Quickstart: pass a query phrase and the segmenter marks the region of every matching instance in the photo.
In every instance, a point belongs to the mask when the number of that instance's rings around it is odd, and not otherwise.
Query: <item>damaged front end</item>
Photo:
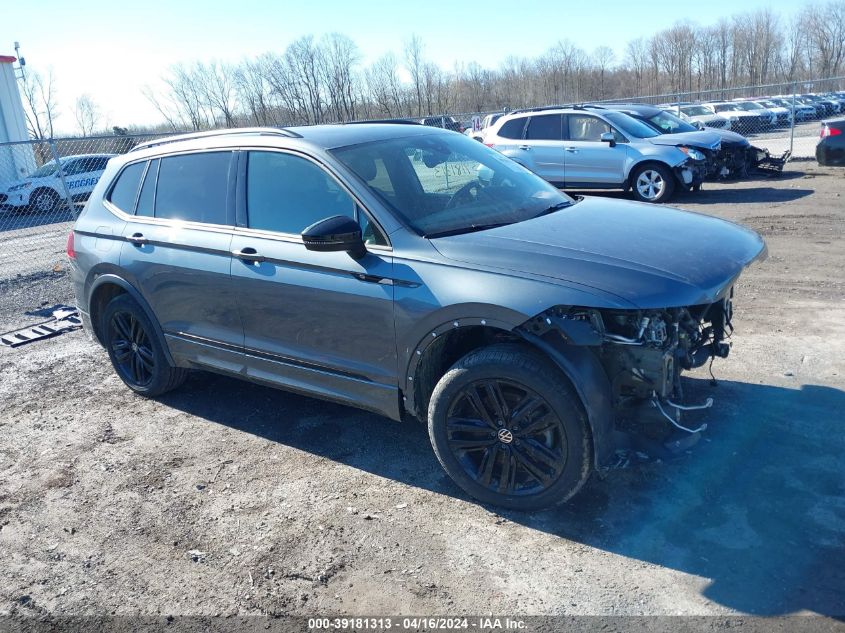
[[[547,311],[523,325],[526,337],[562,349],[588,347],[606,374],[614,429],[628,435],[633,444],[656,456],[682,451],[697,441],[706,424],[695,420],[693,411],[709,408],[713,402],[710,397],[702,402],[687,402],[681,381],[681,372],[702,366],[716,358],[726,358],[730,350],[728,339],[732,331],[731,319],[732,315],[732,289],[727,296],[712,304],[645,310],[607,310],[559,307]]]
[[[745,178],[755,173],[761,173],[775,176],[781,174],[792,153],[788,150],[780,156],[772,156],[768,150],[747,144],[729,143],[723,143],[712,164],[712,170],[708,173],[708,178],[723,179]]]

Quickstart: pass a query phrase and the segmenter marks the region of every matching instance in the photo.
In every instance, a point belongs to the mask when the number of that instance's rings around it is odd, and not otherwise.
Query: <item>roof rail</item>
[[[391,124],[414,125],[422,125],[419,121],[407,119],[398,119],[385,119],[363,120],[348,121],[343,123],[344,125],[355,124]]]
[[[196,139],[243,134],[264,135],[273,135],[291,138],[301,138],[301,135],[285,128],[263,127],[250,127],[248,128],[234,128],[222,130],[215,130],[177,135],[150,141],[136,145],[131,151],[135,151],[172,143]]]
[[[549,110],[561,109],[568,108],[578,108],[579,106],[575,104],[566,104],[562,105],[553,105],[541,106],[529,108],[523,108],[511,111],[507,114],[513,114],[533,112],[539,112]]]

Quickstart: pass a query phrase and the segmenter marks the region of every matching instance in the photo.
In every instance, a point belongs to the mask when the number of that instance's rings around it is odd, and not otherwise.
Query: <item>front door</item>
[[[601,141],[601,134],[615,131],[604,121],[592,114],[579,114],[566,115],[567,139],[563,142],[566,179],[565,184],[566,188],[589,187],[617,187],[622,185],[625,179],[625,167],[627,159],[627,144],[621,142],[612,147],[609,143]]]
[[[238,191],[238,225],[230,248],[235,255],[232,270],[244,332],[244,346],[249,376],[394,414],[398,407],[397,365],[393,315],[392,256],[386,240],[377,227],[369,221],[346,189],[317,162],[296,153],[280,151],[252,151],[242,154]],[[308,252],[300,238],[302,230],[321,219],[344,214],[360,221],[369,252],[359,261],[344,252]]]

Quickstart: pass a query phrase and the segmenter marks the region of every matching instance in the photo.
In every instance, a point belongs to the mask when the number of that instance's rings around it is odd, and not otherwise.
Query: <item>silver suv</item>
[[[703,140],[700,134],[692,138],[689,134],[661,134],[649,126],[621,112],[615,112],[592,106],[543,108],[517,111],[502,117],[485,133],[483,142],[524,166],[558,187],[570,189],[630,189],[638,200],[646,202],[662,202],[670,199],[676,189],[698,190],[707,171],[707,159],[704,152],[696,148]],[[720,146],[720,139],[714,135],[707,148],[716,152]]]

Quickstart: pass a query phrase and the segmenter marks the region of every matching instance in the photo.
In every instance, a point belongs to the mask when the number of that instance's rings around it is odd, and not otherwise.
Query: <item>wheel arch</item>
[[[93,281],[87,293],[88,299],[88,312],[90,317],[92,330],[96,339],[101,345],[105,345],[101,325],[101,317],[104,309],[113,298],[122,294],[129,294],[143,310],[153,326],[155,335],[162,348],[167,361],[171,366],[175,365],[161,327],[150,306],[137,289],[130,283],[115,273],[100,274]]]
[[[610,464],[614,449],[614,421],[611,386],[603,367],[594,353],[586,346],[569,344],[550,336],[541,336],[520,325],[516,326],[501,320],[476,318],[456,319],[434,328],[413,350],[404,378],[403,403],[405,411],[420,420],[427,419],[430,398],[436,384],[455,362],[470,352],[494,343],[509,341],[521,344],[553,362],[572,386],[586,412],[592,444],[594,465],[598,470]]]
[[[629,188],[633,187],[633,183],[634,175],[641,169],[650,165],[656,165],[667,169],[674,178],[676,178],[673,167],[666,162],[657,158],[651,156],[647,156],[632,164],[629,170],[626,180],[626,186]]]

